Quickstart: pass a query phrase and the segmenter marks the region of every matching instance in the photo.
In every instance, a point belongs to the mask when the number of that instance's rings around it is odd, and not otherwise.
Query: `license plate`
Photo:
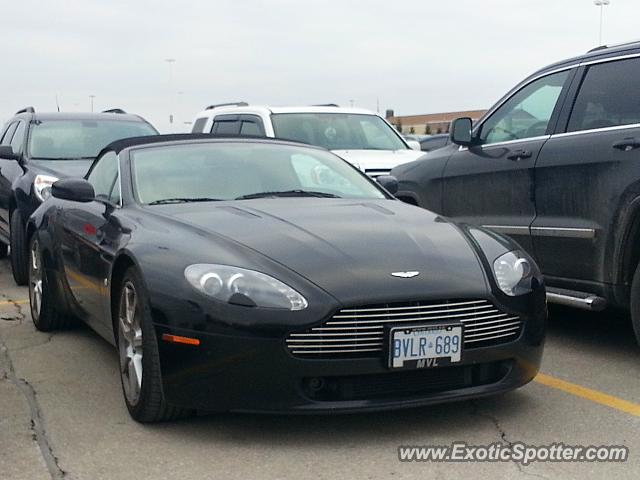
[[[398,327],[390,329],[390,359],[389,364],[391,368],[413,367],[418,368],[435,367],[460,362],[461,357],[463,334],[462,325],[458,324],[450,325],[437,325],[414,327]]]

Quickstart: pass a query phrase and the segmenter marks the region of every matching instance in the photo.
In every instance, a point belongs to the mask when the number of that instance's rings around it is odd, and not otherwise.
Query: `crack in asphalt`
[[[511,449],[515,442],[507,438],[507,433],[500,423],[497,417],[481,410],[476,400],[471,400],[470,403],[472,407],[471,414],[485,418],[491,421],[496,429],[501,440],[505,444]],[[515,465],[519,472],[527,476],[531,476],[547,480],[546,476],[525,470],[528,468],[517,462],[510,462]]]
[[[26,320],[26,316],[23,310],[22,304],[15,300],[10,298],[3,294],[1,296],[6,299],[6,302],[10,303],[17,311],[15,315],[8,316],[4,316],[0,317],[0,319],[7,321],[18,321],[19,324]]]
[[[67,474],[59,465],[58,459],[53,452],[50,440],[48,437],[44,420],[34,387],[25,379],[17,377],[13,363],[9,354],[9,349],[0,337],[0,364],[5,366],[3,377],[13,383],[23,395],[27,401],[30,409],[30,424],[32,432],[32,437],[39,447],[44,461],[51,477],[54,480],[64,479]]]

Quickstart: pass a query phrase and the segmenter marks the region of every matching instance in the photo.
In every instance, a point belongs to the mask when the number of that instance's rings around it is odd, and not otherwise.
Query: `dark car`
[[[502,98],[472,129],[470,119],[457,119],[452,126],[452,145],[431,153],[425,159],[397,167],[392,171],[399,181],[399,198],[459,221],[484,226],[512,237],[537,261],[545,277],[548,301],[599,311],[607,306],[631,310],[636,336],[640,339],[640,136],[640,42],[613,47],[599,48],[584,55],[551,65],[531,75]]]
[[[126,114],[120,108],[100,113],[37,113],[30,107],[16,113],[0,132],[0,258],[6,256],[10,244],[12,270],[15,281],[21,285],[26,284],[28,275],[27,258],[28,240],[25,229],[27,219],[49,194],[51,184],[59,178],[70,176],[83,177],[98,153],[103,147],[117,139],[158,133],[151,125],[139,116]]]
[[[450,144],[450,134],[434,134],[420,140],[421,150],[427,152],[433,151],[443,147]]]
[[[536,375],[542,354],[546,312],[544,290],[536,265],[508,239],[480,228],[452,224],[436,215],[398,201],[356,168],[322,148],[268,139],[226,139],[175,135],[119,141],[105,149],[85,179],[63,179],[52,185],[52,196],[32,217],[30,288],[31,310],[36,328],[47,331],[67,325],[73,317],[80,317],[118,348],[125,401],[131,415],[141,422],[185,416],[193,409],[280,412],[333,412],[408,407],[502,392],[522,386]]]

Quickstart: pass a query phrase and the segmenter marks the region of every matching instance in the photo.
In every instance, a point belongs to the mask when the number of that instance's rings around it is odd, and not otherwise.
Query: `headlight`
[[[51,185],[59,180],[57,177],[45,175],[37,175],[34,180],[34,191],[38,199],[42,202],[49,198],[51,194]]]
[[[532,282],[534,270],[529,260],[520,251],[516,250],[503,254],[494,261],[493,266],[494,273],[499,287],[506,295],[513,296],[521,295],[532,291]]]
[[[212,264],[195,264],[187,267],[184,272],[186,279],[195,289],[206,295],[224,302],[243,305],[283,309],[294,311],[305,309],[308,305],[306,299],[300,294],[287,285],[272,277],[262,273],[237,267]]]

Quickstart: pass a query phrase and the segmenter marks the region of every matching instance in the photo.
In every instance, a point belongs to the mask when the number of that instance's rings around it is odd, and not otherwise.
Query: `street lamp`
[[[604,6],[606,6],[610,4],[610,0],[594,0],[594,5],[600,7],[600,16],[599,37],[599,41],[598,45],[602,45],[602,40],[603,18],[603,12]]]
[[[169,66],[169,87],[171,91],[173,88],[173,65],[176,61],[176,59],[174,58],[166,58],[165,61]],[[169,120],[169,124],[172,125],[173,123],[174,117],[172,111],[173,113],[173,99],[170,99],[169,102],[170,109]]]
[[[94,100],[96,97],[96,95],[91,94],[90,96],[89,94],[90,102],[91,112],[94,112]]]

